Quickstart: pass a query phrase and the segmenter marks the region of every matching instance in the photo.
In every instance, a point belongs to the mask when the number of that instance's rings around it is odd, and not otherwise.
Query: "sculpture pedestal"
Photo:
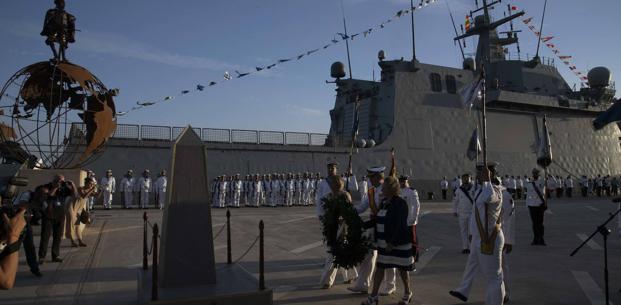
[[[138,298],[140,304],[216,304],[220,305],[231,304],[272,304],[272,290],[259,291],[257,280],[237,265],[215,265],[209,186],[207,175],[207,158],[204,143],[189,125],[179,136],[172,149],[172,156],[167,195],[161,229],[161,247],[152,250],[159,251],[159,257],[157,285],[159,297],[157,301],[151,302],[152,276],[151,270],[140,270],[138,276]]]
[[[139,304],[173,304],[196,305],[212,304],[225,305],[251,304],[264,305],[269,305],[273,304],[273,293],[271,289],[267,289],[262,291],[258,291],[258,281],[239,266],[235,265],[216,264],[216,274],[217,282],[214,284],[183,287],[167,288],[159,288],[159,301],[151,301],[151,270],[144,270],[140,269],[138,272],[138,298]]]

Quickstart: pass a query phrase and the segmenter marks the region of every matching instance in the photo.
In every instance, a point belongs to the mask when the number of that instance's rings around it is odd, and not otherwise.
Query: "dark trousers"
[[[557,193],[557,198],[561,198],[563,193],[563,189],[562,188],[558,188],[556,189]]]
[[[25,228],[24,238],[22,243],[24,248],[26,259],[31,271],[35,272],[39,271],[39,267],[37,259],[36,249],[35,248],[33,235],[31,225],[27,224]]]
[[[442,199],[445,200],[447,199],[447,191],[446,189],[442,189]]]
[[[602,195],[602,187],[598,187],[600,186],[596,187],[596,193],[598,197],[601,197]]]
[[[571,198],[572,197],[573,189],[574,188],[568,188],[570,187],[566,188],[566,193],[567,197]]]
[[[44,214],[41,230],[41,237],[39,249],[39,259],[45,259],[49,242],[50,235],[52,235],[52,258],[58,258],[60,254],[59,253],[61,238],[62,224],[64,223],[60,220],[47,218],[49,217]]]
[[[588,188],[586,187],[582,187],[582,195],[583,197],[587,197],[588,195]]]
[[[533,243],[538,244],[544,243],[544,214],[545,210],[543,206],[535,207],[529,206],[529,210],[532,223],[533,235],[534,235],[533,239]]]
[[[412,238],[412,251],[416,263],[417,261],[418,263],[420,251],[419,243],[420,245],[416,230],[416,225],[412,225],[414,226],[411,226]]]
[[[522,190],[523,189],[520,188],[516,189],[516,199],[522,199]]]

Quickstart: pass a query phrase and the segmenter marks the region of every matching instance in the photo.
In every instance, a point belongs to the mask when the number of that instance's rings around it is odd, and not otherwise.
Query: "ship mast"
[[[524,11],[519,12],[491,23],[489,12],[489,8],[501,2],[501,0],[497,0],[490,3],[486,0],[482,0],[482,7],[470,12],[470,15],[483,10],[482,21],[480,16],[476,17],[474,26],[464,34],[453,38],[457,41],[471,36],[478,35],[479,40],[476,58],[477,68],[481,70],[480,79],[482,83],[481,89],[482,103],[481,111],[482,111],[482,134],[483,163],[485,168],[487,168],[487,145],[486,98],[487,89],[486,74],[486,67],[492,62],[491,55],[490,31],[495,31],[498,27],[519,17],[524,15]],[[505,41],[496,39],[493,43],[503,45],[513,42],[509,38]]]
[[[416,61],[415,41],[415,37],[414,18],[414,9],[413,0],[410,0],[411,4],[410,12],[411,18],[412,39],[412,47],[413,57],[412,61]]]
[[[496,21],[491,22],[489,14],[489,8],[501,2],[500,0],[497,0],[490,3],[486,0],[482,0],[483,4],[480,8],[470,12],[471,15],[476,12],[483,11],[483,15],[478,16],[474,18],[474,26],[470,28],[467,32],[453,39],[457,41],[472,36],[479,36],[476,58],[476,64],[479,69],[484,65],[493,61],[491,54],[491,50],[492,44],[490,40],[490,32],[495,31],[498,27],[519,17],[525,15],[524,11],[513,14]],[[508,38],[506,39],[495,39],[494,45],[504,45],[516,42],[518,40],[514,38]]]

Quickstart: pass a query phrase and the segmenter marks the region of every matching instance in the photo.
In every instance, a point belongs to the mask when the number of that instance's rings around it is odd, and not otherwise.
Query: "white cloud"
[[[318,109],[308,108],[309,107],[304,107],[297,105],[290,104],[286,106],[290,113],[291,112],[299,113],[304,115],[311,116],[320,116],[325,114],[326,113]]]
[[[77,33],[76,42],[71,48],[91,53],[108,55],[163,64],[183,68],[202,69],[221,72],[227,70],[233,73],[234,70],[247,71],[253,70],[254,68],[245,67],[216,59],[198,56],[192,56],[169,52],[158,48],[141,43],[131,38],[116,34],[93,31],[83,29],[81,32]],[[39,36],[40,26],[28,22],[4,20],[0,20],[0,26],[1,30],[11,35],[18,37],[37,39],[43,44],[43,38]]]

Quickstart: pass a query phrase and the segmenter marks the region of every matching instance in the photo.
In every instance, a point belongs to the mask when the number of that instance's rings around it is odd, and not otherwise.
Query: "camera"
[[[13,202],[18,194],[18,187],[24,187],[28,185],[28,178],[16,176],[18,171],[13,175],[11,176],[0,176],[0,196],[1,200],[0,207],[0,215],[4,213],[9,219],[15,216],[19,208],[13,205]],[[0,218],[0,238],[2,238],[7,234],[8,230],[8,224],[4,223],[3,218]],[[27,222],[30,215],[30,209],[26,209],[28,210],[25,215]]]

